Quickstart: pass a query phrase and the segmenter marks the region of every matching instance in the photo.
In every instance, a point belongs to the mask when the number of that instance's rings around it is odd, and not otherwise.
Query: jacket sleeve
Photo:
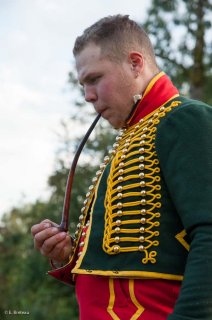
[[[170,195],[186,231],[191,241],[184,277],[181,290],[173,312],[168,318],[170,320],[212,320],[212,108],[206,105],[193,102],[193,104],[178,107],[165,117],[158,126],[156,138],[156,149],[160,162],[162,174],[167,185]]]

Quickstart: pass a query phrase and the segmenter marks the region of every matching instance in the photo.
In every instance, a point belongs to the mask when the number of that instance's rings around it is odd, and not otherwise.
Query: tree
[[[152,4],[147,13],[147,19],[143,25],[149,34],[153,43],[160,67],[166,71],[179,88],[183,91],[188,87],[188,95],[193,98],[205,101],[209,103],[212,102],[210,90],[212,83],[212,50],[210,37],[211,29],[211,13],[212,5],[211,0],[195,0],[191,1],[183,0],[152,0]]]
[[[69,318],[74,320],[78,320],[78,310],[75,299],[74,290],[46,276],[46,272],[50,267],[47,260],[34,249],[30,229],[32,225],[43,219],[47,216],[51,219],[55,219],[58,214],[56,206],[50,202],[44,203],[38,201],[31,205],[26,205],[20,208],[15,208],[9,213],[4,216],[2,220],[0,244],[0,279],[1,283],[0,300],[0,319],[8,319],[8,315],[4,312],[11,312],[13,315],[16,312],[26,312],[26,314],[18,317],[33,320],[39,319],[41,320],[60,319],[65,320]]]

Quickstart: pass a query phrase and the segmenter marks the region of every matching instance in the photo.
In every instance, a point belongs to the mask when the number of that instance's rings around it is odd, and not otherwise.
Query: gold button
[[[145,167],[144,164],[140,164],[139,167],[140,170],[144,170]]]
[[[145,228],[143,227],[142,227],[139,229],[140,233],[144,233],[145,232]]]
[[[143,190],[140,192],[141,196],[144,196],[142,197],[146,196],[146,192],[147,191]]]
[[[120,221],[122,220],[116,220],[116,222],[115,222],[117,226],[120,226],[122,222]]]
[[[120,246],[116,245],[113,247],[113,251],[116,253],[119,253],[120,251]]]
[[[140,174],[139,172],[139,176],[142,180],[145,176],[145,175],[142,171]]]
[[[120,242],[120,237],[116,236],[115,238],[115,242],[118,243]]]
[[[140,201],[141,205],[146,205],[146,201],[147,200],[143,199]]]
[[[144,209],[143,209],[140,211],[142,215],[145,215],[146,214],[146,210]]]
[[[144,250],[144,246],[142,245],[141,245],[138,247],[139,251],[143,251]]]
[[[142,224],[145,224],[146,220],[145,218],[141,218],[140,220]]]
[[[118,210],[117,213],[118,216],[122,216],[123,215],[123,211],[122,210]]]
[[[79,221],[82,221],[84,218],[84,216],[82,215],[79,216]]]
[[[145,181],[141,181],[140,184],[141,187],[144,187],[146,185]]]
[[[139,239],[140,242],[144,242],[145,239],[144,236],[140,236]]]
[[[79,243],[79,247],[83,247],[84,245],[84,241],[83,241]]]
[[[118,199],[122,199],[123,195],[122,193],[118,193],[117,196]]]
[[[141,140],[139,143],[141,146],[145,145],[145,140]]]
[[[117,208],[120,209],[124,206],[123,205],[120,201],[118,204],[117,202]]]
[[[120,229],[121,231],[120,227],[116,227],[115,230],[116,233],[120,233]]]
[[[104,159],[105,162],[108,162],[110,160],[109,156],[105,156]]]

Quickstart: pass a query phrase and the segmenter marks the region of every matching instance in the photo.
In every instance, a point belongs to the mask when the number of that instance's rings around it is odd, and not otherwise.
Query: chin
[[[118,130],[124,127],[125,125],[125,123],[118,123],[110,122],[109,120],[110,125],[115,129]]]
[[[123,128],[126,124],[124,120],[123,122],[123,119],[115,118],[111,117],[111,118],[109,117],[107,118],[105,118],[113,128],[118,130],[119,129]]]

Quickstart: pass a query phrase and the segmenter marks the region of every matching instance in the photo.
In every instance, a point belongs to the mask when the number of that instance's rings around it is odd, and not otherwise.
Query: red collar
[[[150,82],[147,87],[142,98],[136,107],[136,108],[129,120],[127,122],[128,125],[133,125],[148,114],[152,112],[159,107],[163,105],[170,100],[179,95],[179,92],[168,77],[164,72],[161,72],[155,76]]]

